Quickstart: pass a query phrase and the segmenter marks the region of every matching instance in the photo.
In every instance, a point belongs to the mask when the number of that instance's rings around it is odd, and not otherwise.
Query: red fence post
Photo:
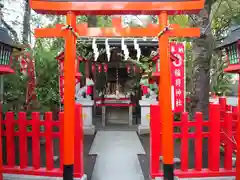
[[[158,173],[160,169],[160,165],[159,161],[161,148],[160,146],[161,142],[161,135],[160,137],[161,129],[160,113],[160,106],[158,105],[150,105],[150,174],[152,178],[154,178],[153,176]]]
[[[220,113],[220,119],[223,120],[224,119],[224,115],[227,110],[227,101],[225,96],[220,96],[222,97],[219,97]]]
[[[2,120],[3,122],[2,117],[2,110],[0,113],[0,180],[3,180],[3,173],[2,175],[3,169],[3,162],[2,147]]]
[[[202,131],[203,117],[201,112],[196,112],[195,117],[196,124],[195,129],[195,167],[196,171],[201,171],[202,169],[202,143],[203,135]]]
[[[233,122],[232,129],[235,133],[237,131],[238,121],[238,107],[237,106],[233,106],[232,108],[232,112]]]
[[[26,168],[27,166],[28,155],[27,152],[27,137],[26,130],[27,126],[26,113],[24,112],[19,112],[18,114],[18,118],[19,134],[19,142],[20,158],[20,168]]]
[[[31,121],[32,125],[32,160],[33,168],[35,169],[39,169],[40,167],[40,113],[36,112],[33,112],[32,115],[32,123]]]
[[[15,131],[14,126],[14,113],[12,112],[7,112],[6,115],[6,136],[7,152],[7,162],[9,167],[14,167],[15,165],[15,146],[14,129]]]
[[[188,123],[188,114],[187,112],[183,112],[181,116],[182,128],[181,128],[182,133],[180,134],[182,134],[181,143],[181,170],[183,171],[187,171],[188,169],[188,153],[189,149],[188,144],[189,144],[188,140],[189,142],[188,131],[189,128]]]
[[[64,152],[63,154],[64,145],[63,141],[64,133],[64,112],[60,112],[59,115],[60,126],[59,130],[60,134],[59,140],[60,144],[60,155],[59,153],[60,159],[60,169],[63,170],[63,156]]]
[[[221,96],[220,98],[219,96],[219,100],[220,110],[225,112],[227,107],[227,101],[225,96]]]
[[[52,171],[54,167],[53,156],[53,145],[52,128],[53,128],[52,125],[52,113],[50,112],[46,112],[45,115],[45,130],[46,146],[46,169],[51,171],[51,169]]]
[[[79,132],[81,136],[80,139],[80,146],[81,144],[80,148],[81,147],[80,151],[81,155],[80,153],[81,157],[80,155],[81,159],[81,166],[82,164],[81,169],[81,175],[85,174],[84,173],[84,146],[83,148],[84,144],[84,140],[83,142],[84,138],[83,123],[82,109],[82,105],[80,105],[79,108],[80,112],[79,115],[80,119],[79,117],[80,123],[80,132]]]
[[[224,168],[228,170],[232,170],[232,160],[233,146],[232,142],[230,138],[232,138],[233,133],[232,132],[232,113],[228,112],[226,112],[225,115],[224,120],[225,132],[227,137],[223,138],[226,139],[225,144],[225,148],[224,146],[225,151],[224,162]]]
[[[82,113],[82,106],[79,104],[77,104],[75,110],[76,115],[75,116],[75,148],[74,152],[75,152],[74,158],[75,156],[74,173],[79,174],[82,176],[84,174],[83,163],[83,136]]]
[[[220,106],[217,104],[210,104],[209,115],[210,115],[209,120],[209,127],[210,131],[209,138],[209,154],[210,156],[208,158],[209,169],[213,171],[219,171],[220,163]]]
[[[236,163],[236,180],[240,180],[240,123],[238,123],[237,128],[237,133],[236,131],[237,136],[236,134],[237,138],[237,148]],[[237,119],[240,120],[240,118]]]

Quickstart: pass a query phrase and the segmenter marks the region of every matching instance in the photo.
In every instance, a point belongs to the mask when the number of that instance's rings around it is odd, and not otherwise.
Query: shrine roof
[[[217,46],[217,50],[218,49],[228,45],[232,44],[238,41],[239,39],[240,41],[240,26],[234,26],[236,27],[232,27],[229,34],[228,35],[223,41],[222,43]]]
[[[205,0],[30,0],[30,7],[38,13],[47,14],[65,14],[70,11],[74,12],[78,15],[113,15],[119,14],[117,15],[128,14],[158,14],[162,11],[168,11],[168,14],[177,14],[196,13],[200,11],[204,6]]]

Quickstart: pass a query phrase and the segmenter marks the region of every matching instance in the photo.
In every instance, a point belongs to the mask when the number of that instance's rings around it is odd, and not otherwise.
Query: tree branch
[[[3,19],[2,18],[2,22],[4,26],[8,29],[14,38],[15,42],[19,42],[19,40],[17,32]]]

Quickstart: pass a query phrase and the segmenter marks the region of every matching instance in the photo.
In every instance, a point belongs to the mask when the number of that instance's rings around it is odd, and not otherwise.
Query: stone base
[[[148,134],[150,133],[150,127],[146,125],[141,125],[141,123],[138,127],[138,133],[139,135]]]
[[[83,131],[84,129],[84,135],[94,135],[95,133],[95,126],[94,125],[90,125],[88,126],[84,126]]]

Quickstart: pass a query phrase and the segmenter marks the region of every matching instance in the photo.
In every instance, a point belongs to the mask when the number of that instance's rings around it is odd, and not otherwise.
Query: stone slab
[[[98,131],[96,135],[92,146],[89,154],[98,154],[97,158],[96,163],[94,167],[92,178],[91,180],[144,180],[144,178],[137,154],[145,154],[145,152],[138,137],[136,132],[132,131]]]
[[[94,135],[95,133],[96,128],[95,127],[94,125],[87,125],[83,127],[84,133],[84,135]]]
[[[140,124],[138,127],[138,133],[139,135],[148,134],[150,133],[150,129],[149,125],[144,125]]]

